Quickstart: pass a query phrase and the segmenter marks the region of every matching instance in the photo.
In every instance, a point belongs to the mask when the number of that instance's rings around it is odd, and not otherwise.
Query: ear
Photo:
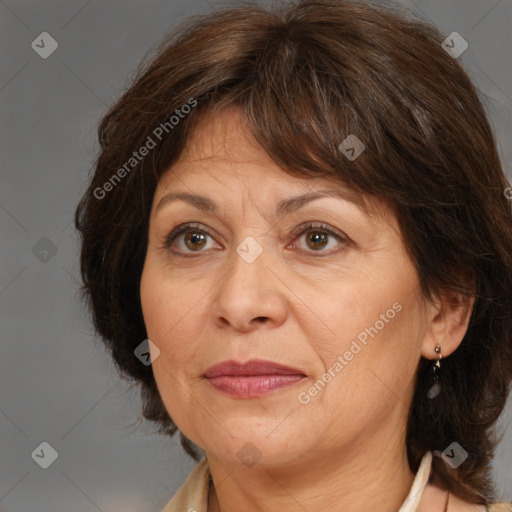
[[[421,355],[428,359],[437,359],[435,348],[438,343],[441,348],[441,355],[444,357],[448,356],[458,348],[466,333],[474,303],[474,297],[469,297],[450,290],[443,290],[436,295],[435,301],[427,303],[426,322],[427,320],[427,330],[422,344]]]

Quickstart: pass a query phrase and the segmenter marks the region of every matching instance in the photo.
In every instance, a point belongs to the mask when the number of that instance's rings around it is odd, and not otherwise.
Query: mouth
[[[306,376],[301,370],[265,360],[258,360],[254,359],[245,363],[231,360],[214,365],[205,372],[204,376],[216,390],[233,397],[246,398],[256,398],[291,386],[303,380]]]

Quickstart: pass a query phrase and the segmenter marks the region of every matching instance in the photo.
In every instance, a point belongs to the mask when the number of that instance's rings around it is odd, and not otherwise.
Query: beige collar
[[[432,462],[432,452],[428,451],[423,457],[409,493],[398,512],[416,512],[423,495],[423,492],[428,482],[430,474]]]
[[[185,482],[164,509],[163,512],[207,512],[209,490],[211,475],[207,461],[204,457],[194,468]],[[432,460],[432,452],[427,452],[423,457],[409,493],[398,512],[416,512],[429,478]]]

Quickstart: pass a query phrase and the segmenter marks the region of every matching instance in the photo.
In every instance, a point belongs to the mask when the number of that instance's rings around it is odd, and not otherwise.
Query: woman
[[[256,6],[230,9],[192,19],[165,41],[102,121],[99,130],[101,150],[89,188],[77,208],[76,224],[82,236],[81,271],[95,326],[107,344],[121,373],[141,383],[144,416],[171,436],[179,429],[183,448],[200,463],[164,510],[201,512],[321,510],[403,512],[507,511],[512,505],[498,502],[490,477],[490,466],[497,440],[493,427],[504,407],[512,377],[512,210],[493,133],[476,89],[435,28],[389,8],[349,1],[305,0],[271,11]]]

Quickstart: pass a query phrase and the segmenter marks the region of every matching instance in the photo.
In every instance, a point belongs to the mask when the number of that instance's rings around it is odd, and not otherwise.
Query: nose
[[[215,297],[212,307],[215,322],[217,326],[225,329],[227,327],[240,332],[248,332],[265,327],[276,327],[282,324],[285,320],[287,312],[286,301],[286,287],[278,276],[276,261],[268,251],[264,250],[254,261],[234,251],[226,263],[229,268],[215,289]]]

